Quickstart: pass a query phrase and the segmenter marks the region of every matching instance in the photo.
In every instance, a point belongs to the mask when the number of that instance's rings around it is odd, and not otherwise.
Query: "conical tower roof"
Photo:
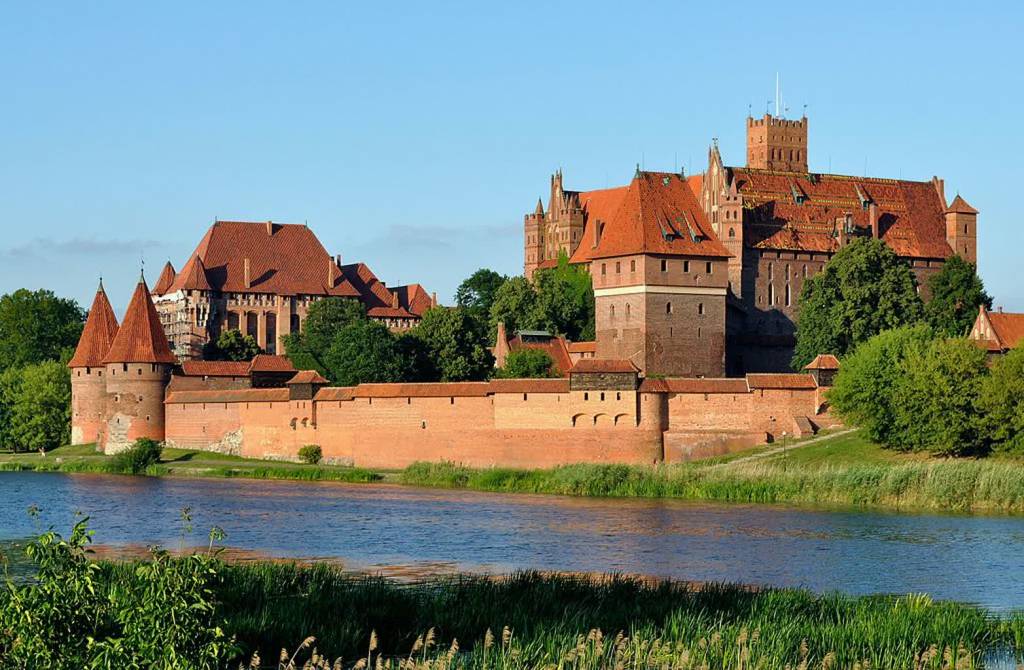
[[[208,279],[205,266],[198,253],[192,256],[177,276],[173,284],[173,290],[213,290]]]
[[[169,260],[165,265],[153,289],[153,293],[157,295],[162,295],[166,294],[174,282],[176,275],[174,268]]]
[[[104,358],[109,349],[118,331],[118,324],[105,292],[101,281],[97,290],[78,344],[74,354],[68,364],[70,368],[87,367],[102,367]]]
[[[104,358],[104,363],[162,363],[173,364],[178,361],[171,351],[144,279],[141,278],[130,301],[120,328],[109,350]]]

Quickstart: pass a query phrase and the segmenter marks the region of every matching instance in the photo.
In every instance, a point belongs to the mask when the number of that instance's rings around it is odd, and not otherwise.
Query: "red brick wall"
[[[90,367],[71,369],[72,406],[71,411],[71,444],[76,445],[100,442],[106,422],[106,382],[103,367]]]
[[[104,429],[103,451],[109,454],[118,452],[130,446],[136,439],[144,437],[160,441],[165,440],[165,418],[164,393],[170,374],[170,366],[161,364],[139,363],[113,363],[107,365],[104,372],[106,379],[106,425]]]

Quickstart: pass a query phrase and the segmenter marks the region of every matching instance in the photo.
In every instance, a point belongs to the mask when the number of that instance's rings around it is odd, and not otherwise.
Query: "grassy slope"
[[[855,662],[868,660],[871,668],[941,667],[942,649],[964,647],[974,655],[987,646],[1020,639],[1021,619],[991,620],[980,609],[952,603],[934,603],[925,596],[857,598],[838,595],[817,596],[801,590],[753,590],[727,585],[691,585],[679,582],[524,573],[505,578],[470,577],[436,578],[406,586],[380,578],[348,575],[323,564],[300,568],[290,564],[248,563],[225,566],[216,592],[228,632],[237,636],[246,657],[258,648],[265,658],[273,658],[281,647],[293,649],[308,635],[317,637],[316,646],[330,656],[344,656],[347,666],[366,651],[371,631],[375,631],[380,653],[406,655],[418,636],[433,628],[441,654],[456,637],[462,650],[471,652],[462,667],[483,667],[481,641],[489,629],[497,637],[490,667],[525,668],[554,667],[590,630],[602,629],[610,644],[618,631],[630,637],[637,659],[628,652],[621,667],[669,667],[662,662],[672,661],[675,667],[797,667],[804,646],[809,667],[820,667],[825,653],[834,653],[834,668],[852,667]],[[506,625],[519,646],[518,657],[494,664]],[[105,572],[121,581],[135,578],[131,563],[108,565]],[[918,666],[912,660],[933,645],[940,651],[935,663]],[[668,646],[656,659],[645,656],[657,639]],[[569,664],[565,668],[619,667],[620,663]],[[737,653],[750,653],[748,663],[738,663]],[[692,664],[682,663],[683,653],[695,656]]]

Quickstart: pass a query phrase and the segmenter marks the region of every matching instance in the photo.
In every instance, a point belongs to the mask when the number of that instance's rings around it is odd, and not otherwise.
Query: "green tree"
[[[539,349],[522,349],[508,353],[504,366],[497,371],[497,375],[502,378],[520,379],[525,378],[545,378],[555,376],[553,372],[553,361],[548,353]]]
[[[22,368],[12,368],[0,371],[0,449],[13,449],[13,440],[10,430],[12,423],[11,419],[14,404],[20,391],[22,375]]]
[[[403,381],[409,374],[408,364],[402,356],[395,338],[384,324],[368,320],[353,321],[339,330],[321,359],[328,373],[328,377],[332,383],[344,386],[352,386],[362,383]]]
[[[821,352],[843,356],[860,343],[885,330],[917,322],[923,317],[923,305],[916,291],[916,280],[909,266],[880,240],[861,237],[837,252],[820,273],[805,282],[799,299],[795,348],[792,366],[799,370]]]
[[[974,266],[957,255],[950,258],[945,262],[942,269],[927,280],[927,285],[930,290],[931,298],[925,307],[925,313],[928,320],[937,333],[950,337],[957,337],[966,335],[975,321],[981,304],[990,309],[992,305],[992,298],[986,293],[981,279],[978,275]]]
[[[396,343],[398,354],[404,362],[405,373],[402,381],[413,382],[423,382],[438,381],[440,374],[437,369],[428,344],[415,328],[409,331],[405,331],[396,335]]]
[[[460,307],[467,309],[477,318],[485,322],[488,318],[498,290],[509,278],[487,268],[481,268],[460,284],[455,295],[456,304]]]
[[[537,271],[533,277],[537,296],[536,303],[537,319],[542,327],[550,332],[563,335],[573,341],[594,340],[594,296],[591,276],[580,266],[570,265],[567,258],[564,254],[559,257],[558,265],[554,268]]]
[[[203,352],[204,357],[208,360],[248,361],[262,352],[255,339],[255,338],[236,329],[232,329],[221,332],[215,343],[208,343]]]
[[[0,297],[0,371],[48,360],[69,360],[78,341],[84,324],[85,312],[74,300],[59,298],[50,291],[20,289]]]
[[[839,372],[828,395],[829,404],[846,423],[864,428],[872,440],[885,444],[892,442],[896,418],[896,409],[894,405],[894,393],[901,374],[901,364],[911,349],[920,349],[932,340],[934,336],[930,328],[922,324],[907,326],[883,332],[858,345],[851,354],[843,358]]]
[[[509,279],[496,291],[490,313],[490,321],[491,333],[495,332],[498,323],[504,323],[507,331],[513,333],[519,330],[535,329],[541,326],[537,306],[537,294],[533,286],[525,277],[517,276]]]
[[[900,378],[896,385],[893,402],[895,424],[890,439],[890,445],[903,450],[924,451],[939,455],[968,455],[980,453],[986,445],[981,417],[977,409],[983,382],[987,373],[986,353],[972,341],[965,339],[939,339],[920,347],[911,347],[899,367]]]
[[[332,345],[335,335],[348,325],[367,320],[365,305],[357,300],[342,298],[325,298],[310,305],[301,333],[302,343],[301,348],[315,355],[325,353]]]
[[[20,378],[15,389],[9,391],[13,394],[9,407],[9,421],[4,433],[9,443],[16,451],[27,450],[52,449],[69,443],[70,434],[70,413],[71,395],[70,372],[64,364],[58,361],[48,361],[23,367],[18,373]]]
[[[415,330],[417,335],[424,341],[439,378],[443,382],[487,379],[493,367],[494,359],[487,347],[487,333],[483,326],[462,308],[446,308],[441,307],[428,310]]]
[[[989,376],[982,383],[978,405],[985,428],[984,432],[988,436],[994,450],[1024,455],[1024,347],[1019,347],[1002,356],[992,365]]]

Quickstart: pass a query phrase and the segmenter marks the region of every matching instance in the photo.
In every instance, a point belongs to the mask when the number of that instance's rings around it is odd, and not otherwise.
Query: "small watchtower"
[[[789,120],[766,113],[762,118],[758,119],[747,116],[747,167],[752,168],[779,171],[808,173],[808,118],[804,116],[798,120]]]
[[[118,324],[100,279],[100,282],[75,352],[68,365],[71,370],[71,445],[77,445],[101,442],[105,426],[106,404],[106,387],[104,359],[118,331]]]
[[[123,321],[104,359],[106,382],[106,423],[103,441],[103,451],[108,454],[116,453],[129,447],[137,438],[148,438],[162,442],[165,437],[165,416],[164,399],[166,386],[172,370],[178,361],[171,351],[144,278],[141,276],[127,308]]]

